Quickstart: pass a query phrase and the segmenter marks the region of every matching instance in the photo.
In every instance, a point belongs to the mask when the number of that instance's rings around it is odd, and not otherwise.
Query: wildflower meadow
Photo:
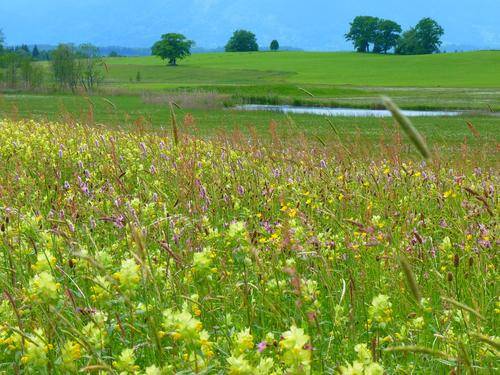
[[[357,157],[340,142],[336,148],[275,137],[266,141],[253,137],[200,139],[173,129],[175,133],[38,121],[3,120],[0,125],[0,373],[11,374],[346,374],[497,373],[500,342],[497,329],[500,304],[497,292],[498,170],[493,165],[444,150],[440,156],[425,160],[414,154],[379,153],[371,158]]]

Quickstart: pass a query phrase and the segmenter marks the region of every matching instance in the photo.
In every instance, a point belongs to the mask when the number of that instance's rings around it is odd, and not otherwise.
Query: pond
[[[340,108],[318,107],[299,107],[284,105],[242,105],[235,107],[236,110],[253,111],[269,111],[296,114],[309,114],[344,117],[391,117],[391,113],[387,110],[367,109]],[[455,111],[429,111],[403,110],[402,112],[409,117],[426,117],[449,116],[456,116],[461,114],[461,112]]]

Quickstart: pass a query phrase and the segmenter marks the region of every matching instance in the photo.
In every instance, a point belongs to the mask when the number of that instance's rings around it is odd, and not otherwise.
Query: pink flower
[[[257,349],[259,353],[262,353],[267,347],[267,342],[263,341],[258,344],[257,345]]]

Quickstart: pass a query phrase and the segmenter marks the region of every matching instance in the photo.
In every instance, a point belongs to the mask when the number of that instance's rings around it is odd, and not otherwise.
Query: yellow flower
[[[164,318],[163,322],[163,326],[175,340],[187,340],[191,342],[198,341],[203,327],[201,322],[195,318],[187,311],[187,307],[185,307],[183,311],[179,312],[169,309],[165,310],[163,313]]]
[[[24,364],[30,367],[46,367],[48,360],[47,355],[49,347],[45,342],[43,338],[43,333],[41,329],[37,329],[34,336],[29,340],[25,340],[25,353],[21,360]]]
[[[93,292],[92,299],[95,301],[104,301],[110,298],[110,296],[111,296],[109,291],[110,287],[110,283],[106,278],[101,276],[97,276],[96,279],[95,283],[91,288]]]
[[[130,291],[136,288],[141,278],[139,273],[140,267],[133,259],[127,259],[122,261],[121,267],[119,272],[115,273],[115,278],[119,281],[121,288],[127,291]]]
[[[124,349],[116,361],[113,361],[113,367],[118,370],[121,374],[134,373],[139,370],[139,366],[135,365],[135,358],[133,349]]]
[[[385,328],[385,327],[392,319],[392,304],[389,300],[389,297],[385,295],[379,295],[373,298],[372,303],[368,310],[369,316],[371,320],[377,323],[381,328]]]
[[[161,375],[162,372],[161,371],[157,366],[153,365],[148,367],[145,370],[145,375]]]
[[[447,235],[443,240],[440,246],[440,249],[443,251],[448,251],[452,249],[452,244],[450,239]]]
[[[247,359],[242,355],[241,355],[237,357],[232,356],[227,359],[227,361],[229,365],[228,373],[231,375],[252,375],[254,374],[254,370],[253,368]]]
[[[245,353],[244,352],[253,348],[254,344],[253,340],[253,336],[251,335],[250,330],[251,329],[247,328],[246,329],[237,333],[235,339],[235,345],[234,352],[237,354]]]
[[[44,302],[50,302],[55,300],[59,298],[58,291],[61,285],[55,281],[51,273],[44,271],[34,276],[30,283],[30,288],[31,292],[37,300]]]
[[[213,257],[213,251],[209,248],[205,248],[202,252],[194,253],[193,256],[193,266],[196,271],[201,272],[208,272],[211,266]]]
[[[311,359],[311,351],[305,348],[306,344],[308,344],[310,337],[304,333],[304,330],[293,325],[290,330],[283,333],[280,345],[284,351],[283,356],[283,360],[285,364],[291,367],[291,371],[294,372],[300,368],[309,368]]]
[[[47,252],[42,252],[38,253],[36,263],[31,266],[31,267],[35,272],[39,273],[43,271],[47,271],[48,272],[52,271],[56,263],[56,259],[50,252],[46,251]]]
[[[81,346],[73,341],[67,341],[61,350],[61,365],[64,370],[71,371],[76,371],[77,368],[76,363],[81,357]]]

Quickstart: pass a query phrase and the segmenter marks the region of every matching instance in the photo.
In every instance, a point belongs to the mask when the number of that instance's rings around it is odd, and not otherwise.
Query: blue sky
[[[32,43],[43,44],[55,44],[59,42],[90,42],[101,46],[116,45],[135,47],[149,47],[162,33],[174,31],[180,32],[195,40],[198,46],[211,48],[223,46],[234,29],[245,28],[255,31],[260,45],[268,45],[271,39],[277,38],[281,44],[312,50],[345,50],[351,48],[342,38],[351,19],[357,15],[372,15],[396,20],[406,28],[416,23],[420,18],[428,16],[435,18],[445,29],[444,44],[467,45],[485,48],[500,48],[500,0],[271,0],[52,0],[0,0],[0,28],[4,32],[8,44]]]

